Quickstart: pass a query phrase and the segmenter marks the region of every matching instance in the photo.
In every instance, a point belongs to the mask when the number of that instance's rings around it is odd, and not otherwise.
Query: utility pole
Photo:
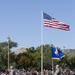
[[[10,37],[8,35],[8,71],[9,69],[9,56],[10,46],[9,48],[10,42]]]

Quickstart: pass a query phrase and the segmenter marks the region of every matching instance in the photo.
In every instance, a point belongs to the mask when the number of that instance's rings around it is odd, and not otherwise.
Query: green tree
[[[0,66],[1,68],[5,68],[6,67],[7,68],[7,61],[8,61],[8,42],[2,42],[0,43],[0,63],[2,64]],[[11,56],[13,56],[14,53],[12,55],[11,50],[13,47],[17,47],[18,44],[17,44],[17,42],[12,42],[12,41],[9,42],[9,49],[10,49],[10,59],[12,59],[12,61],[10,62],[11,65],[11,62],[13,63],[14,60],[13,60],[15,57],[13,57],[13,59],[11,58]]]
[[[31,68],[33,64],[32,63],[33,59],[32,61],[32,57],[29,53],[25,52],[23,53],[21,53],[17,55],[16,60],[17,66],[21,68],[21,67],[26,68]]]
[[[52,57],[51,52],[51,48],[50,44],[47,44],[43,46],[43,50],[44,62],[44,68],[47,69],[51,69],[52,63]]]

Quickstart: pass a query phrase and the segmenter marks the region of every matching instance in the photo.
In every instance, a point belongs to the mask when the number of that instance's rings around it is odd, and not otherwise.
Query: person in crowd
[[[10,75],[16,75],[15,72],[14,68],[12,67],[14,66],[10,66],[10,71],[9,69]]]
[[[54,75],[60,75],[60,69],[58,64],[57,66],[56,64],[55,69]]]
[[[73,71],[73,75],[75,75],[75,69],[73,69],[72,73]]]

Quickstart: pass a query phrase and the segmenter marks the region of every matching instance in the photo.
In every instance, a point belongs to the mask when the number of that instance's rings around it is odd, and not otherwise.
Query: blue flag
[[[61,51],[54,47],[52,47],[52,59],[59,59],[65,56],[65,54]]]

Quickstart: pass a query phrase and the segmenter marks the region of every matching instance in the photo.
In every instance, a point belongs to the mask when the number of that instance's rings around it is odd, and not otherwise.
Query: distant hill
[[[23,52],[27,52],[26,48],[22,48],[12,51],[13,52],[16,54],[23,53]]]
[[[66,49],[62,50],[62,52],[66,53],[64,54],[75,55],[75,49]],[[23,53],[23,52],[27,52],[26,48],[22,48],[12,51],[13,52],[16,54]]]
[[[66,49],[62,50],[65,54],[71,55],[75,55],[75,49]]]

